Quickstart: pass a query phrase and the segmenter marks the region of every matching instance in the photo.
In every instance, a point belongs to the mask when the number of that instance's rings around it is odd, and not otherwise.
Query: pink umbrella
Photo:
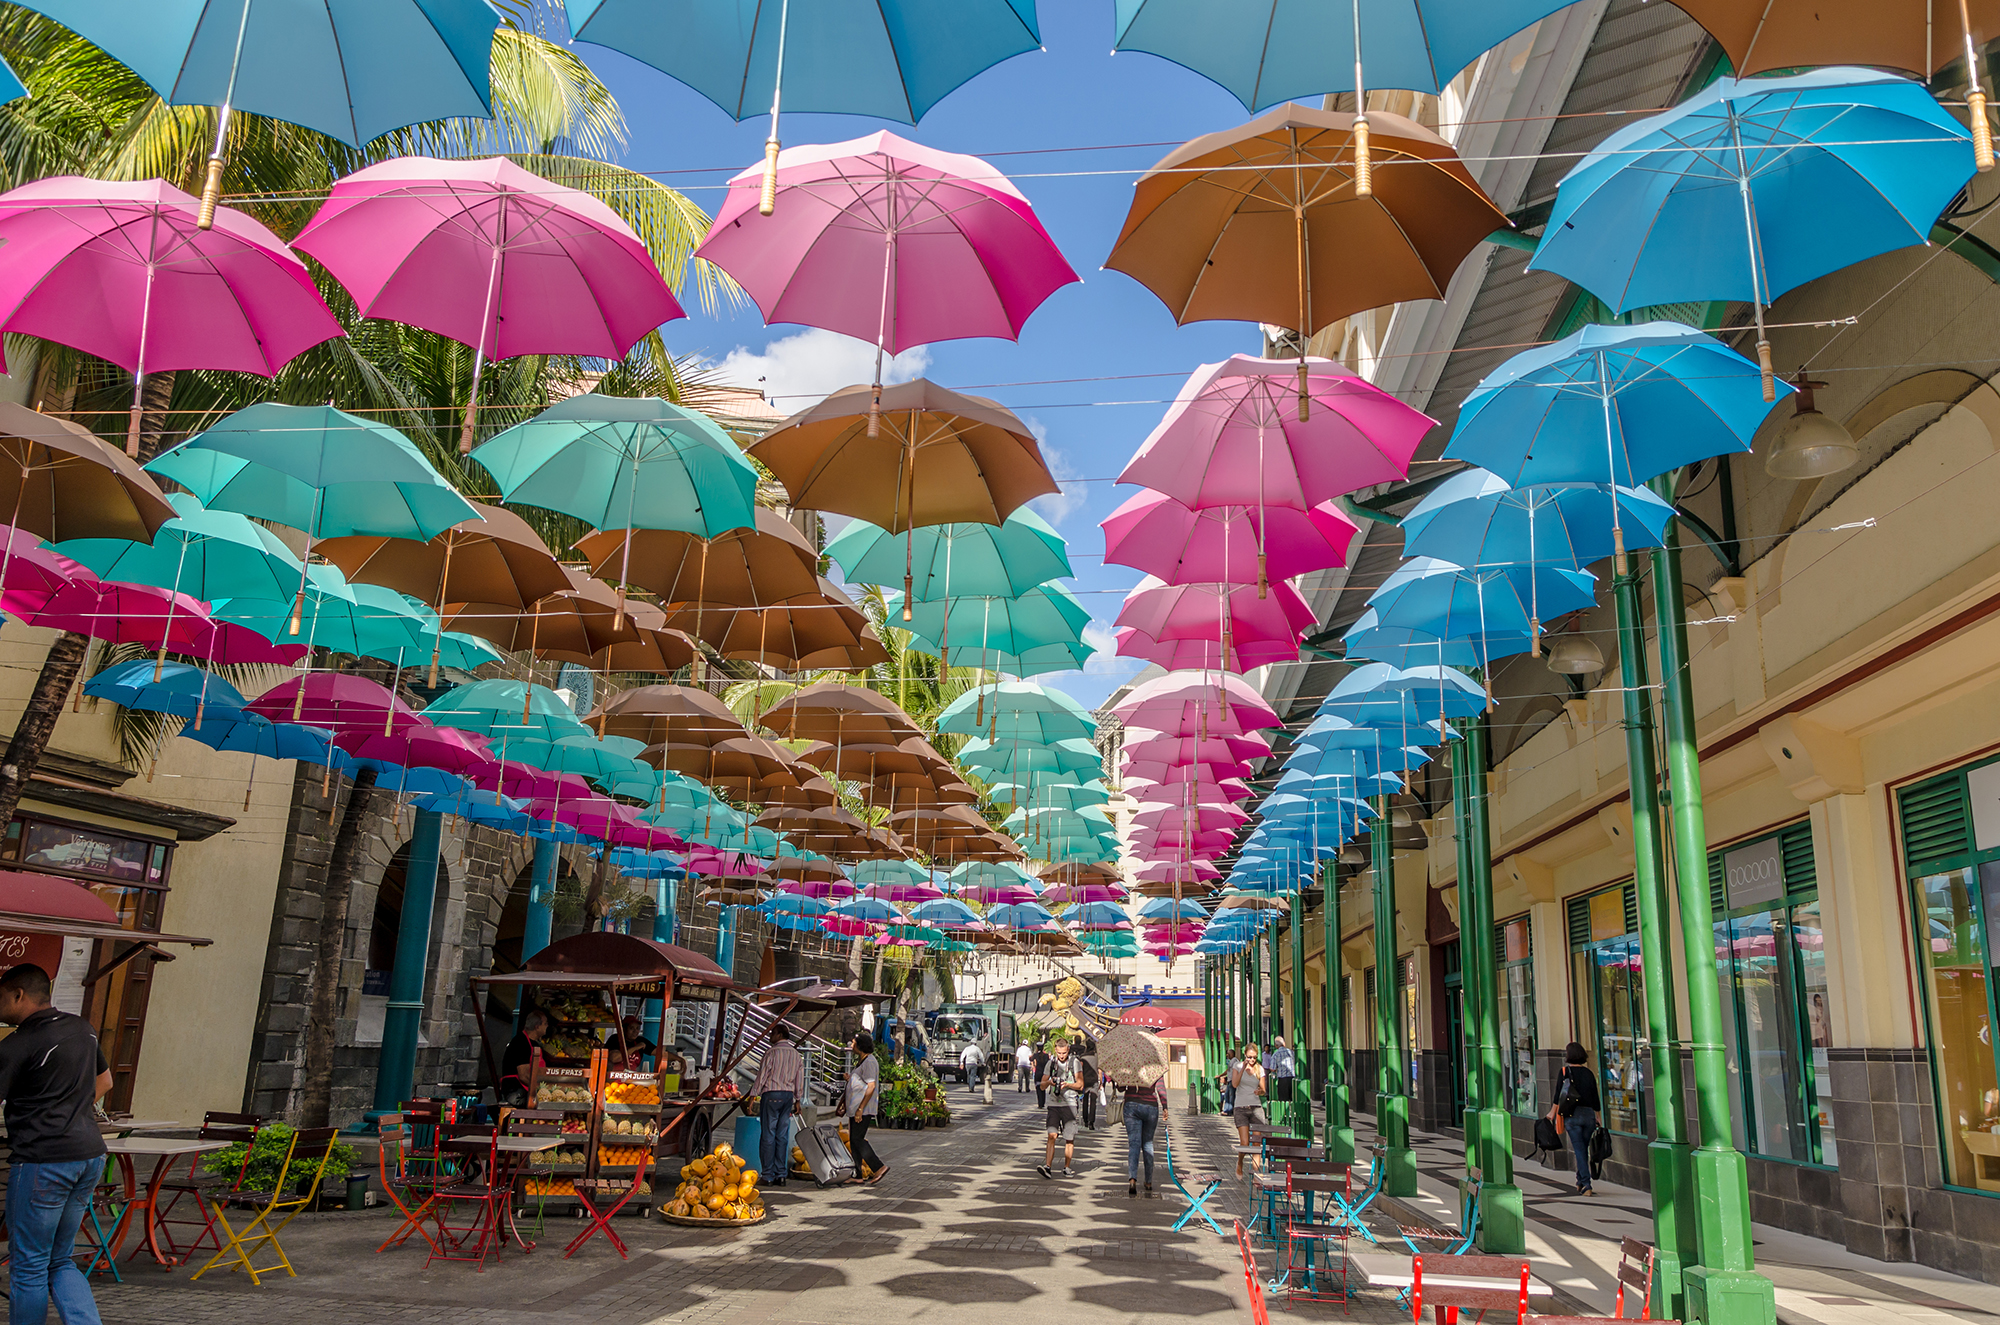
[[[1201,832],[1187,832],[1174,828],[1158,828],[1135,831],[1130,841],[1132,852],[1142,855],[1158,855],[1160,848],[1183,849],[1193,854],[1218,853],[1227,849],[1234,840],[1234,834],[1227,831]]]
[[[545,800],[557,803],[589,800],[599,795],[590,784],[577,775],[553,773],[508,759],[501,765],[499,790],[505,795],[518,799]]]
[[[1148,883],[1169,883],[1186,881],[1219,879],[1222,873],[1217,867],[1205,861],[1189,861],[1183,862],[1161,860],[1146,863],[1134,875],[1138,881]]]
[[[1246,672],[1264,666],[1296,661],[1299,655],[1297,640],[1272,639],[1245,642],[1232,640],[1226,652],[1216,638],[1160,640],[1134,627],[1114,630],[1114,650],[1117,655],[1141,659],[1171,669],[1195,669],[1213,672]]]
[[[1175,730],[1157,719],[1140,722],[1140,715],[1161,706],[1172,712],[1173,707],[1219,710],[1226,707],[1244,729],[1278,727],[1282,722],[1258,691],[1239,676],[1210,677],[1187,671],[1176,671],[1136,685],[1111,712],[1125,723],[1150,726],[1156,730]]]
[[[1117,885],[1105,883],[1061,884],[1052,886],[1044,892],[1041,899],[1046,905],[1058,906],[1096,902],[1122,903],[1130,899],[1127,890]],[[1104,928],[1129,928],[1128,922]]]
[[[1290,508],[1225,505],[1193,510],[1161,492],[1143,491],[1124,503],[1101,523],[1106,539],[1105,562],[1137,568],[1170,584],[1205,582],[1255,583],[1261,573],[1282,580],[1347,564],[1347,551],[1359,534],[1358,526],[1325,505],[1302,512]]]
[[[397,734],[385,735],[379,730],[352,728],[335,733],[334,743],[352,756],[411,767],[429,767],[468,777],[475,782],[493,777],[497,762],[484,737],[459,729],[423,725],[410,727]]]
[[[293,666],[311,651],[305,644],[279,644],[243,625],[231,621],[211,620],[212,632],[210,646],[204,656],[210,665],[242,665]]]
[[[246,705],[247,709],[275,722],[301,722],[340,733],[352,729],[388,730],[390,735],[430,725],[390,690],[357,675],[328,672],[313,672],[281,682]]]
[[[1286,507],[1305,513],[1361,487],[1404,478],[1417,446],[1435,421],[1331,360],[1263,359],[1239,354],[1221,363],[1201,365],[1185,382],[1172,406],[1120,475],[1119,482],[1152,488],[1190,507]],[[1258,582],[1265,582],[1264,549],[1260,544]]]
[[[1202,829],[1232,829],[1248,821],[1250,814],[1233,806],[1201,805],[1185,806],[1149,806],[1133,816],[1132,823],[1136,828],[1147,829],[1166,828],[1192,824]]]
[[[690,850],[685,866],[689,873],[718,877],[759,878],[768,872],[769,862],[737,852],[716,849],[712,847],[697,846]]]
[[[43,610],[56,593],[76,583],[95,584],[99,578],[86,567],[45,547],[37,535],[17,529],[2,527],[7,541],[4,556],[0,556],[0,608],[24,618]]]
[[[876,923],[849,917],[830,915],[817,918],[821,928],[829,933],[845,937],[860,937],[873,935],[883,927]]]
[[[1218,583],[1169,585],[1149,575],[1128,593],[1114,625],[1134,629],[1160,642],[1189,639],[1245,645],[1265,641],[1281,641],[1294,649],[1301,634],[1316,623],[1316,615],[1292,586],[1281,582],[1273,586],[1269,597],[1260,598],[1245,585]]]
[[[957,895],[961,900],[981,905],[1012,905],[1038,901],[1038,895],[1030,888],[1020,885],[990,885],[980,884],[961,888]]]
[[[1175,736],[1128,728],[1123,754],[1130,761],[1164,761],[1171,764],[1245,762],[1265,757],[1271,753],[1270,743],[1258,735],[1220,736],[1212,734],[1205,740],[1197,736]]]
[[[471,449],[483,362],[529,354],[570,354],[616,360],[662,323],[686,316],[639,237],[603,203],[581,191],[552,183],[501,157],[466,161],[402,156],[343,177],[294,244],[323,263],[355,298],[362,315],[421,327],[475,348],[474,377],[463,420],[460,451]]]
[[[144,378],[148,372],[184,369],[227,369],[270,377],[301,351],[343,333],[300,259],[272,231],[233,208],[217,208],[212,230],[199,226],[199,200],[159,180],[120,182],[61,176],[34,181],[0,195],[0,240],[9,258],[0,268],[0,331],[39,336],[109,360],[135,374],[126,452],[137,455]]]
[[[831,879],[785,880],[778,885],[777,892],[819,899],[846,899],[855,896],[857,891],[854,885],[846,879]]]
[[[898,905],[937,900],[946,896],[943,892],[931,885],[920,883],[892,882],[871,885],[861,890],[862,896]]]
[[[1016,340],[1027,317],[1055,290],[1078,279],[1021,194],[1001,173],[979,158],[929,149],[885,131],[846,142],[789,149],[778,156],[775,179],[786,200],[780,215],[758,215],[766,168],[754,165],[731,179],[727,197],[696,254],[728,272],[755,300],[768,323],[800,323],[872,341],[877,347],[874,398],[866,432],[878,433],[882,357],[919,344],[986,335]]]
[[[203,657],[211,641],[212,629],[206,606],[191,597],[152,586],[93,580],[77,580],[49,597],[38,611],[22,614],[29,625],[71,631],[111,643],[132,644]]]
[[[1123,776],[1134,784],[1154,783],[1201,782],[1225,783],[1231,780],[1247,780],[1250,774],[1248,766],[1240,762],[1222,763],[1174,764],[1162,760],[1132,760],[1123,765]]]

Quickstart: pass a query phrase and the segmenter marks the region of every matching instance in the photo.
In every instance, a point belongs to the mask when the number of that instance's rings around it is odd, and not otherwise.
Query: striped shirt
[[[805,1094],[804,1069],[802,1059],[797,1049],[788,1041],[780,1041],[772,1044],[764,1056],[750,1094],[757,1095],[772,1092],[787,1092],[798,1098]]]

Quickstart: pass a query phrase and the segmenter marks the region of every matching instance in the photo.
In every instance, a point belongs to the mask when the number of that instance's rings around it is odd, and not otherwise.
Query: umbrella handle
[[[778,138],[773,136],[765,143],[765,166],[759,200],[758,211],[761,216],[768,217],[774,213],[777,185],[778,161],[781,148]]]
[[[1354,191],[1357,198],[1365,199],[1372,197],[1372,164],[1369,145],[1369,126],[1366,115],[1358,115],[1353,126],[1354,166]]]
[[[225,163],[218,154],[209,158],[206,165],[206,173],[197,216],[197,228],[204,231],[212,229],[214,218],[218,203]]]
[[[1775,400],[1775,382],[1772,352],[1770,342],[1766,339],[1760,338],[1756,346],[1762,384],[1762,398],[1767,403]]]
[[[1968,93],[1967,102],[1971,126],[1976,168],[1981,173],[1990,172],[1995,166],[1995,157],[1992,128],[1987,114],[1987,98],[1985,93],[1976,83]]]

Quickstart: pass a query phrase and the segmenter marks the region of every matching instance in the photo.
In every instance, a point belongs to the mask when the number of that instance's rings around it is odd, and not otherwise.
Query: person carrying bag
[[[1578,1195],[1593,1195],[1593,1140],[1599,1131],[1599,1117],[1602,1107],[1597,1079],[1587,1064],[1588,1052],[1579,1042],[1571,1041],[1565,1051],[1565,1066],[1557,1080],[1555,1099],[1547,1116],[1568,1144],[1575,1162]],[[1599,1170],[1609,1151],[1608,1136],[1604,1136],[1600,1147],[1604,1154],[1595,1161]]]

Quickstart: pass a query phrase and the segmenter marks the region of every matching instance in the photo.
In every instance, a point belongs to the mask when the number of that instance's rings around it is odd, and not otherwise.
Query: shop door
[[[143,954],[121,964],[91,985],[86,1004],[86,1017],[96,1026],[100,1045],[112,1072],[113,1084],[104,1102],[107,1111],[130,1111],[155,961],[151,954]],[[122,917],[130,927],[158,930],[162,894],[151,890],[126,889],[121,912],[136,908],[136,925],[130,913]],[[99,940],[94,946],[90,970],[97,971],[114,958],[122,946]]]
[[[1440,954],[1444,967],[1444,1047],[1450,1095],[1450,1119],[1461,1118],[1465,1110],[1467,1097],[1466,1065],[1475,1054],[1465,1041],[1463,990],[1459,943],[1454,942],[1441,947]]]

